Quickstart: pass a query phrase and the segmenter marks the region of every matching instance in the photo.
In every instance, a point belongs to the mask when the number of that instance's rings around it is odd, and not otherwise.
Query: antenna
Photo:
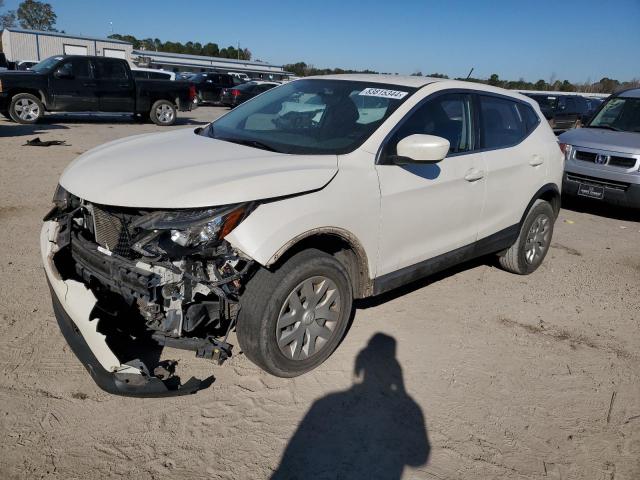
[[[474,70],[474,67],[472,67],[470,71],[465,80],[469,79],[471,75]]]

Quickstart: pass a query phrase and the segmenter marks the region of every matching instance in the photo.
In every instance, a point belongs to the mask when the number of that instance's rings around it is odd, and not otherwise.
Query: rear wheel
[[[552,239],[555,217],[554,210],[549,202],[542,200],[537,200],[529,211],[523,223],[517,240],[499,259],[499,263],[504,269],[513,273],[524,275],[532,273],[540,266],[548,251]]]
[[[175,123],[177,115],[175,105],[171,102],[167,100],[158,100],[153,104],[149,114],[150,119],[157,125],[164,126],[169,126]]]
[[[37,122],[44,115],[44,107],[41,101],[34,95],[26,93],[22,93],[12,97],[9,108],[9,114],[11,119],[21,124],[32,124]]]
[[[249,282],[242,297],[237,329],[238,340],[243,351],[249,359],[271,374],[282,377],[293,377],[311,370],[323,363],[335,349],[344,335],[352,311],[352,292],[347,272],[342,264],[332,256],[318,250],[310,249],[297,254],[275,271],[260,269]]]

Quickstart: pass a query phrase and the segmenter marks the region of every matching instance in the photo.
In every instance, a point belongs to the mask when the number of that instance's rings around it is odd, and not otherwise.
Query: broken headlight
[[[68,192],[59,184],[58,185],[52,199],[52,203],[58,208],[63,211],[66,210],[69,204],[70,197]]]
[[[185,247],[194,247],[222,239],[234,229],[244,218],[247,210],[246,204],[226,207],[194,210],[184,210],[164,212],[155,212],[143,218],[136,226],[150,230],[169,230],[171,240],[178,245]]]

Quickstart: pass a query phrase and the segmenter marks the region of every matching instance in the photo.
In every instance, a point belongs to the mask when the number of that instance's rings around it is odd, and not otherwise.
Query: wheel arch
[[[527,206],[520,220],[519,224],[521,227],[527,215],[534,204],[538,200],[544,200],[550,203],[553,209],[555,215],[557,219],[561,205],[561,197],[560,190],[556,184],[552,183],[548,183],[541,187],[533,196]]]
[[[268,269],[277,268],[289,258],[299,252],[309,248],[314,248],[332,255],[345,266],[348,271],[353,290],[354,298],[364,298],[373,294],[373,282],[370,276],[368,258],[365,250],[360,241],[350,232],[344,229],[335,227],[319,227],[300,234],[290,240],[277,250],[265,264]]]
[[[47,110],[48,106],[47,98],[43,91],[39,89],[31,88],[16,88],[9,91],[9,96],[10,100],[17,95],[22,94],[30,94],[36,96],[42,103]]]

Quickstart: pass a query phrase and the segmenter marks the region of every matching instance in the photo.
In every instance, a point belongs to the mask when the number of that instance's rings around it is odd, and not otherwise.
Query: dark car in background
[[[177,110],[191,110],[195,89],[189,82],[172,82],[164,80],[141,80],[135,78],[127,61],[122,59],[92,56],[66,56],[62,55],[49,58],[32,67],[30,71],[0,71],[0,114],[18,123],[33,124],[42,118],[45,112],[107,112],[128,113],[150,119],[158,125],[168,126],[174,124],[177,116]]]
[[[577,128],[587,123],[601,102],[584,96],[572,94],[565,94],[567,95],[552,93],[548,94],[536,93],[528,93],[524,92],[524,94],[537,101],[540,106],[542,112],[552,128],[557,134],[573,128]]]
[[[196,96],[198,103],[213,103],[215,104],[220,102],[222,90],[226,88],[231,88],[242,84],[243,82],[238,77],[222,73],[198,73],[189,77],[188,80],[195,85],[196,91]]]
[[[222,90],[220,102],[224,105],[232,108],[258,95],[279,85],[278,83],[257,81],[252,81],[230,88],[226,88]]]

